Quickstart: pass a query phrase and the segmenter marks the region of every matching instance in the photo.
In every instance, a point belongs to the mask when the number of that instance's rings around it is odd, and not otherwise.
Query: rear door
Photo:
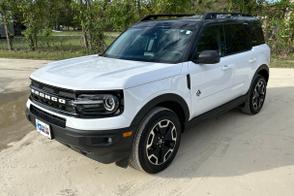
[[[224,55],[223,59],[229,63],[228,69],[231,69],[232,73],[231,88],[230,92],[228,92],[231,100],[245,94],[248,89],[248,84],[250,81],[248,77],[251,70],[254,65],[255,65],[256,59],[253,55],[250,37],[249,34],[250,33],[249,29],[248,24],[244,23],[233,23],[229,24],[224,24],[225,40],[225,44]]]

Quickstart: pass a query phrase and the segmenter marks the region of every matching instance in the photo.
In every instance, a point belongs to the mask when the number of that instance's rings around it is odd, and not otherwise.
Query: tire
[[[175,112],[169,109],[161,107],[156,107],[150,111],[142,121],[139,127],[136,135],[134,138],[131,156],[130,159],[130,165],[134,168],[138,170],[146,172],[152,174],[157,173],[163,170],[168,167],[175,157],[179,147],[181,139],[181,124],[178,117]]]
[[[266,88],[267,84],[266,80],[263,76],[259,75],[257,75],[254,79],[251,87],[243,107],[241,109],[242,112],[246,114],[253,115],[259,113],[263,106],[266,96]]]

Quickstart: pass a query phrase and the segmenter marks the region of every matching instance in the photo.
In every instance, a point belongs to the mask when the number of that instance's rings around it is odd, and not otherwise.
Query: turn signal
[[[131,137],[133,133],[132,131],[125,131],[127,132],[123,132],[122,135],[124,138]]]

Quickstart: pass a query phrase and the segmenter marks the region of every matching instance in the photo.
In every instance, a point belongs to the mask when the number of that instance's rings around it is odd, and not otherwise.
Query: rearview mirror
[[[205,50],[200,53],[198,58],[196,59],[196,63],[201,64],[215,64],[220,62],[220,56],[217,50]]]

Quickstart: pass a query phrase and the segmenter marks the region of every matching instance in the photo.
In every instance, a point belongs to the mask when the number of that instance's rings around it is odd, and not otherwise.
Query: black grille
[[[55,116],[40,110],[32,105],[31,104],[30,109],[31,113],[33,114],[42,120],[44,120],[45,121],[61,127],[65,128],[66,124],[66,123],[65,119]]]
[[[30,100],[37,105],[48,110],[53,111],[57,113],[75,117],[80,118],[100,118],[119,115],[123,112],[124,107],[123,100],[124,95],[122,90],[100,91],[86,90],[80,91],[82,90],[74,90],[66,89],[45,84],[38,82],[34,80],[31,80],[31,88],[32,92],[30,96]],[[118,109],[115,113],[108,113],[103,110],[98,108],[94,111],[90,108],[86,109],[86,106],[78,105],[73,103],[78,99],[78,97],[83,94],[91,95],[102,94],[112,94],[118,97],[120,101],[120,105]]]
[[[56,97],[62,99],[63,99],[67,102],[65,104],[50,100],[40,96],[31,93],[30,98],[33,102],[41,106],[51,110],[56,111],[59,113],[63,113],[64,114],[73,116],[77,116],[76,108],[72,105],[69,103],[75,99],[76,95],[74,92],[66,89],[59,88],[52,86],[40,83],[33,80],[32,79],[31,88],[31,89],[38,90],[36,91],[41,92],[52,97]]]
[[[60,88],[53,86],[45,84],[32,80],[31,83],[31,87],[36,88],[50,94],[58,95],[57,96],[71,99],[75,99],[76,97],[76,95],[74,91],[66,89]]]

